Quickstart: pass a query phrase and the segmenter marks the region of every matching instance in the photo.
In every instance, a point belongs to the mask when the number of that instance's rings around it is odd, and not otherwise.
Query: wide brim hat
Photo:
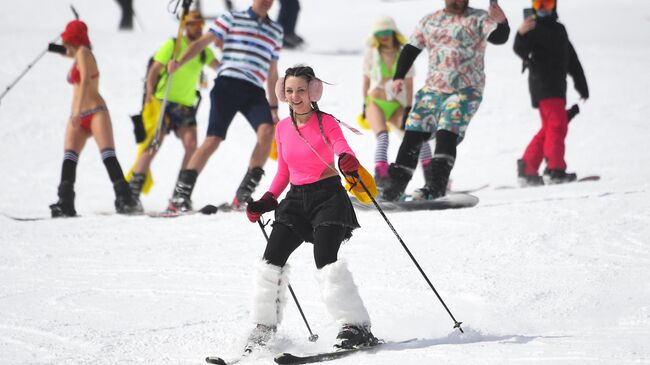
[[[392,18],[388,16],[385,16],[378,19],[372,24],[371,28],[371,32],[370,36],[367,41],[368,46],[372,47],[377,48],[379,47],[379,43],[375,36],[375,33],[381,31],[389,30],[393,31],[398,42],[403,45],[408,42],[406,38],[401,34]]]
[[[81,46],[81,45],[89,47],[90,45],[90,41],[88,35],[88,28],[86,24],[80,20],[74,20],[69,22],[66,26],[65,30],[61,34],[61,38],[63,42],[76,46]]]

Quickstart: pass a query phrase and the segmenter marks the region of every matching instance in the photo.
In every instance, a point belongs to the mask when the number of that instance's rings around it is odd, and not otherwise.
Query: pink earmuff
[[[312,79],[309,83],[308,90],[310,97],[310,102],[317,102],[321,99],[323,91],[323,84],[321,80],[317,79]],[[277,81],[275,87],[275,92],[278,99],[282,102],[287,102],[284,91],[284,84],[285,78],[281,76]]]
[[[275,87],[275,93],[278,100],[282,102],[287,102],[284,91],[284,83],[285,79],[284,77],[280,77],[277,81]]]

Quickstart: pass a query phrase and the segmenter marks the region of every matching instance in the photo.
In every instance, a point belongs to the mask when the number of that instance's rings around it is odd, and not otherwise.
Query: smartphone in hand
[[[535,15],[534,9],[532,8],[526,8],[524,9],[523,10],[523,15],[524,19],[526,19],[530,17]]]
[[[48,46],[48,50],[49,52],[58,53],[62,55],[65,55],[66,53],[67,52],[65,47],[64,46],[53,43],[49,43]]]

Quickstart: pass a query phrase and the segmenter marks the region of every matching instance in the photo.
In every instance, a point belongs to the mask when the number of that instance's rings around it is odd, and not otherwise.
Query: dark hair
[[[289,68],[285,71],[285,82],[288,77],[300,77],[306,80],[308,84],[311,80],[317,80],[322,81],[315,76],[315,72],[310,66],[302,65],[298,65],[293,67]],[[330,145],[325,135],[322,123],[322,116],[323,112],[319,108],[317,102],[311,102],[311,106],[316,114],[319,124],[321,135],[326,144]],[[290,115],[292,120],[292,124],[298,133],[302,138],[302,134],[297,126],[297,122],[295,118],[293,109],[289,103]]]

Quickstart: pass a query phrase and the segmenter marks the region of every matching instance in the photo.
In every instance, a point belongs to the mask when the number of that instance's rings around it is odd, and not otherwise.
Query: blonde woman
[[[364,113],[366,121],[376,137],[375,160],[375,180],[379,188],[384,187],[388,179],[388,154],[389,138],[387,122],[399,130],[403,130],[407,118],[411,108],[411,102],[413,94],[413,82],[414,68],[410,69],[405,78],[405,87],[399,94],[393,94],[390,87],[395,73],[399,54],[406,40],[398,30],[393,19],[389,17],[383,17],[374,22],[371,35],[367,42],[367,48],[364,59],[363,68],[363,83]],[[423,167],[431,160],[431,151],[427,143],[421,150],[420,157]]]

